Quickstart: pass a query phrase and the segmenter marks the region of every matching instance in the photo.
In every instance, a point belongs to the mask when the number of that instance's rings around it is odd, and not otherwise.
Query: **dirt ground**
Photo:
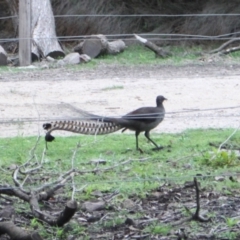
[[[83,68],[71,68],[33,70],[21,70],[16,72],[12,69],[0,73],[0,137],[37,135],[39,131],[43,135],[42,123],[53,119],[78,118],[78,112],[71,109],[67,104],[100,115],[117,116],[122,115],[136,108],[143,106],[155,106],[156,95],[163,95],[169,100],[164,103],[167,114],[164,121],[153,131],[158,132],[179,132],[189,128],[219,128],[238,127],[240,111],[240,84],[239,78],[240,72],[238,65],[222,64],[199,64],[183,66],[121,66],[113,65],[109,66],[102,64],[93,69]],[[230,109],[217,109],[229,107],[239,107]],[[200,110],[212,109],[207,111]]]

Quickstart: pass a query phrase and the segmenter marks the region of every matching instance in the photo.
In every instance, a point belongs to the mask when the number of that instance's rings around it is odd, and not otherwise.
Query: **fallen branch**
[[[231,39],[228,41],[222,44],[220,47],[209,52],[209,54],[220,53],[224,54],[224,53],[223,49],[225,48],[230,44],[237,41],[240,41],[240,38],[235,38]],[[230,53],[229,51],[228,53]]]
[[[234,136],[239,129],[240,128],[240,124],[230,135],[225,141],[221,143],[218,149],[218,152],[220,152],[223,145],[227,143],[230,139],[233,135]]]
[[[49,224],[50,226],[54,226],[61,227],[70,220],[77,210],[77,202],[73,200],[67,202],[65,207],[62,211],[58,216],[49,216],[46,212],[42,212],[40,208],[39,203],[40,202],[48,200],[53,197],[56,191],[61,188],[65,186],[65,184],[68,180],[72,179],[75,173],[74,166],[74,161],[79,144],[78,144],[72,158],[72,169],[65,173],[61,176],[55,181],[51,183],[46,184],[36,189],[32,189],[31,186],[23,187],[29,177],[31,181],[31,176],[42,169],[43,160],[45,153],[45,149],[42,155],[42,159],[39,163],[35,162],[35,160],[33,164],[31,162],[35,159],[34,154],[36,148],[36,144],[34,147],[32,152],[31,150],[30,158],[28,161],[14,170],[12,178],[15,184],[15,187],[7,185],[0,185],[0,194],[10,196],[14,196],[28,203],[29,203],[33,216],[38,219]],[[37,164],[36,168],[26,169],[26,167],[34,164]],[[18,176],[22,174],[24,177],[23,181],[18,179],[22,179],[23,178]],[[20,170],[24,167],[24,171]]]
[[[73,216],[77,210],[77,202],[73,200],[67,202],[67,203],[63,211],[61,212],[57,218],[54,217],[42,212],[39,207],[38,200],[38,199],[36,195],[32,195],[32,197],[30,200],[30,205],[34,216],[42,221],[47,223],[51,226],[54,226],[61,227],[69,221]]]
[[[139,36],[135,34],[134,33],[135,38],[140,42],[144,44],[144,46],[153,51],[154,52],[156,57],[166,58],[167,57],[172,55],[171,53],[159,47],[155,44],[146,39]]]
[[[13,222],[7,221],[5,222],[0,222],[0,235],[7,234],[11,239],[18,240],[43,240],[43,239],[37,232],[31,233],[27,233],[25,229],[24,230],[16,226]]]

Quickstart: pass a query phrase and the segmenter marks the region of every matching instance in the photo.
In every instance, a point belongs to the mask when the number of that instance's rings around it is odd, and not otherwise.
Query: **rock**
[[[91,61],[91,57],[86,54],[81,54],[80,57],[80,59],[84,61],[86,63],[90,61]]]
[[[82,209],[90,212],[104,210],[106,206],[105,202],[104,201],[94,202],[86,201],[88,202],[84,202],[82,206]]]
[[[71,53],[65,56],[62,60],[67,64],[79,64],[81,60],[80,58],[80,54],[76,52],[75,53]]]

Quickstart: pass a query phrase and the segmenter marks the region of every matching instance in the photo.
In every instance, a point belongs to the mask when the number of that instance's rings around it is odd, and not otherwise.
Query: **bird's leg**
[[[137,131],[135,132],[136,140],[136,148],[139,152],[140,150],[140,153],[144,153],[143,152],[138,146],[138,135],[141,133]]]
[[[155,150],[160,150],[164,147],[160,147],[150,138],[149,131],[145,131],[145,136],[150,142],[154,144],[156,148],[152,149]]]

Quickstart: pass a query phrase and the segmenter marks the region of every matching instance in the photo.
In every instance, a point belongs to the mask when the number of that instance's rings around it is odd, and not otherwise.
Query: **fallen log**
[[[110,42],[108,42],[107,49],[107,54],[117,54],[121,52],[123,52],[126,47],[125,43],[124,42],[124,41],[119,39],[119,40],[114,41]]]
[[[111,41],[113,42],[108,42],[107,38],[103,35],[99,34],[100,35],[92,35],[90,38],[86,39],[73,48],[73,51],[81,54],[85,54],[92,58],[96,58],[103,55],[108,54],[112,55],[113,54],[117,54],[121,52],[123,52],[126,47],[125,42],[121,40]]]
[[[162,49],[152,42],[150,42],[150,41],[135,34],[134,33],[135,38],[140,42],[144,44],[144,46],[153,51],[154,52],[156,57],[166,58],[167,57],[172,55],[171,53],[167,51]]]

